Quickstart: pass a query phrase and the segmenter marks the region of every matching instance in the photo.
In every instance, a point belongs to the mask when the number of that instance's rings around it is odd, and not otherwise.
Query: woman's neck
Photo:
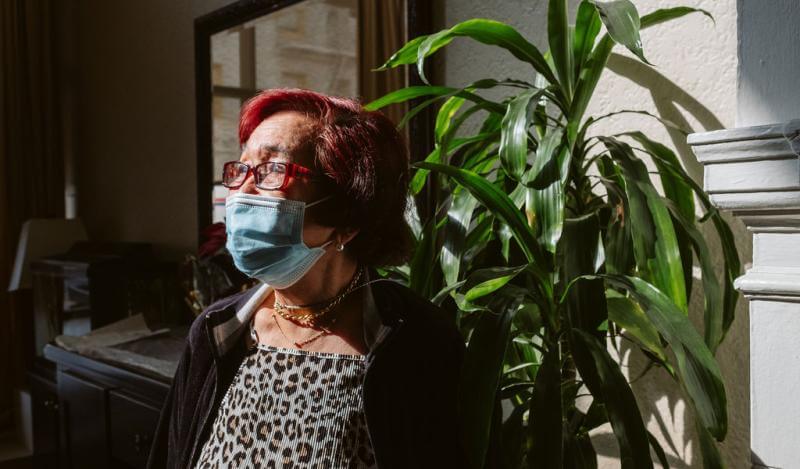
[[[275,294],[281,303],[289,305],[303,305],[319,303],[332,299],[346,287],[356,272],[358,266],[356,262],[340,254],[328,260],[322,259],[296,283],[285,289],[275,289]]]

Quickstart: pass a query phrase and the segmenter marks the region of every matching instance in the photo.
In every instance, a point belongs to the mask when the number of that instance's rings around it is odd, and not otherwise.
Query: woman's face
[[[312,140],[315,130],[314,121],[299,112],[291,111],[281,111],[270,116],[261,122],[251,134],[240,157],[240,161],[248,164],[252,168],[261,163],[268,161],[292,162],[313,170],[314,166],[314,151]],[[299,200],[309,203],[326,196],[315,183],[304,177],[294,177],[289,180],[284,190],[266,190],[256,187],[252,170],[243,185],[237,189],[229,189],[229,195],[239,192],[258,195],[263,195],[294,200]],[[319,246],[330,239],[334,229],[315,224],[307,216],[304,221],[303,240],[310,247]],[[319,203],[321,207],[331,199]],[[308,210],[314,210],[315,206]]]

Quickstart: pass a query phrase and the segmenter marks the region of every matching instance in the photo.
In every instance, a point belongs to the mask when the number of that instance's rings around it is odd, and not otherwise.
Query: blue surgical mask
[[[302,237],[305,208],[321,202],[332,196],[328,196],[308,204],[302,201],[242,193],[236,193],[226,198],[226,248],[231,253],[235,267],[245,274],[278,289],[289,287],[302,278],[325,253],[325,248],[334,241],[332,239],[320,246],[311,248],[304,244]]]

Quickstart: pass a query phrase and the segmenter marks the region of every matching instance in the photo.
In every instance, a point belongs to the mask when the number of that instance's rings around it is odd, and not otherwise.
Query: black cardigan
[[[443,310],[398,282],[386,280],[366,285],[374,302],[372,316],[365,307],[365,335],[369,347],[363,392],[364,412],[378,467],[383,468],[465,467],[464,452],[460,444],[458,408],[458,383],[465,350],[463,338]],[[189,468],[194,465],[205,442],[222,399],[247,352],[246,319],[241,312],[251,309],[247,303],[259,288],[253,288],[223,299],[210,306],[194,320],[170,390],[161,412],[147,464],[148,468]],[[366,278],[380,278],[371,267]]]

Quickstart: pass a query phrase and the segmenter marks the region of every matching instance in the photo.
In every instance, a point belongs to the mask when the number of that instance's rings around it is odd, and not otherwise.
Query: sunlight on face
[[[303,114],[295,111],[281,111],[270,116],[260,123],[252,133],[244,147],[240,160],[254,168],[258,164],[268,161],[285,162],[293,162],[310,169],[314,169],[314,149],[311,143],[313,136],[316,131],[316,122]],[[251,173],[240,188],[230,190],[229,195],[238,192],[271,196],[296,200],[302,200],[308,202],[315,199],[319,192],[311,181],[302,177],[292,178],[284,190],[267,190],[256,187],[253,176]]]

